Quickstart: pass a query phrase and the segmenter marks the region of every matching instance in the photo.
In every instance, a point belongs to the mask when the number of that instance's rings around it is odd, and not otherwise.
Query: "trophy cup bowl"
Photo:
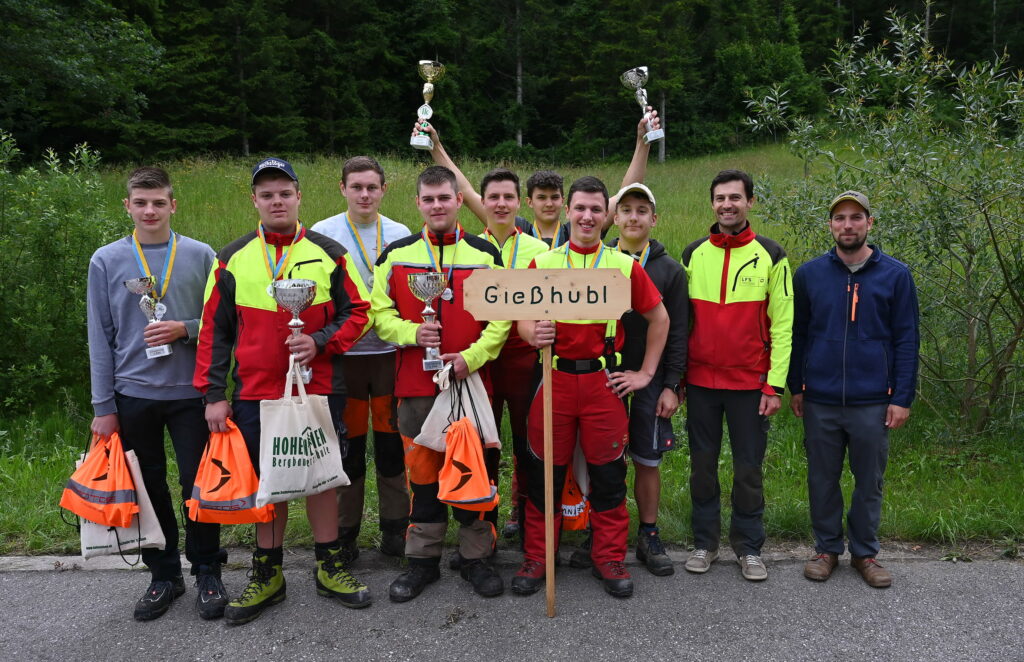
[[[422,92],[425,103],[417,111],[417,117],[422,122],[429,120],[433,114],[433,110],[429,104],[433,97],[434,89],[434,83],[440,80],[445,75],[445,67],[442,63],[431,60],[420,60],[417,66],[420,77],[425,81]],[[433,150],[433,142],[427,133],[421,132],[410,138],[410,145],[418,149],[429,151]]]
[[[274,281],[272,285],[272,295],[277,304],[292,314],[292,320],[287,324],[294,338],[300,336],[305,323],[298,316],[311,305],[315,298],[317,287],[316,282],[308,279],[287,279]],[[312,377],[312,369],[307,366],[299,366],[299,372],[304,384],[308,384]]]
[[[647,119],[647,111],[648,101],[647,92],[644,87],[649,78],[647,66],[639,66],[625,71],[620,77],[623,86],[635,93],[635,97]],[[665,134],[664,129],[659,129],[648,131],[643,137],[644,143],[649,144],[655,142],[664,138]],[[650,127],[649,118],[646,126]]]
[[[421,312],[424,322],[432,323],[436,321],[436,311],[432,308],[432,303],[448,286],[447,275],[439,272],[427,272],[425,273],[409,274],[408,279],[409,289],[416,298],[425,303],[425,309]],[[422,362],[424,371],[436,371],[441,369],[444,364],[440,357],[440,348],[425,348],[425,357]]]
[[[147,325],[160,321],[166,312],[166,305],[153,298],[150,294],[155,286],[155,278],[151,276],[145,276],[124,281],[124,286],[133,294],[141,295],[139,307],[147,319]],[[147,347],[145,351],[148,359],[171,355],[172,351],[171,346],[166,344],[153,347]]]

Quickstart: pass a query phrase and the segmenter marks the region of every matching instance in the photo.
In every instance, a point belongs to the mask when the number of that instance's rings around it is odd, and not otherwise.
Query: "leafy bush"
[[[55,402],[62,391],[88,388],[88,366],[85,287],[89,260],[95,247],[110,241],[116,232],[112,223],[103,213],[97,172],[98,154],[82,144],[65,159],[48,150],[40,168],[28,167],[16,172],[14,166],[20,153],[10,134],[0,131],[0,317],[4,322],[4,342],[0,344],[0,411],[6,413]]]
[[[870,196],[876,221],[871,240],[911,266],[920,293],[922,340],[920,400],[944,422],[950,437],[959,438],[1000,425],[1021,427],[1020,376],[1024,361],[1024,258],[1021,251],[1024,232],[1024,74],[1008,70],[1005,58],[966,67],[947,60],[928,42],[924,25],[890,14],[888,40],[869,50],[864,30],[852,42],[838,46],[827,72],[833,90],[825,118],[810,119],[790,114],[783,89],[748,102],[754,114],[749,123],[757,131],[787,130],[792,150],[807,160],[824,161],[824,173],[767,199],[767,215],[782,220],[793,230],[788,241],[806,256],[831,244],[825,226],[826,204],[836,193],[853,188]]]

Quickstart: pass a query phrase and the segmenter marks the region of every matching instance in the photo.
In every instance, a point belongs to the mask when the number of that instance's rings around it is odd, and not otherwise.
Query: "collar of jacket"
[[[286,233],[268,232],[264,227],[264,240],[268,245],[281,246],[287,247],[293,243],[293,238],[296,243],[304,237],[305,233],[305,227],[300,227],[300,232],[297,239],[293,230]]]
[[[442,234],[432,232],[428,229],[427,231],[431,244],[436,245],[451,245],[455,243],[456,237],[456,232],[454,231],[440,235]],[[466,235],[464,230],[459,233],[463,239]]]
[[[872,253],[864,265],[861,270],[865,269],[879,262],[881,258],[882,252],[880,248],[877,245],[867,244],[872,249]],[[838,255],[837,253],[837,249],[834,245],[826,254],[830,256],[831,260],[841,267],[848,272],[846,265]]]
[[[570,249],[574,252],[578,254],[585,255],[591,254],[597,252],[600,248],[602,244],[600,241],[594,244],[593,246],[584,248],[579,246],[570,240],[569,245]]]
[[[722,233],[717,223],[711,226],[709,239],[712,244],[720,248],[735,248],[743,246],[751,242],[756,235],[751,228],[748,222],[740,232],[733,234]]]

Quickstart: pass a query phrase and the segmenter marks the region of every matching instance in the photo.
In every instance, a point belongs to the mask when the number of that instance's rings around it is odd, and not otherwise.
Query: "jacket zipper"
[[[738,282],[738,278],[743,269],[752,264],[755,269],[760,256],[756,254],[756,256],[739,267],[739,268],[735,274],[732,287],[732,291],[735,292]]]
[[[726,246],[721,279],[720,294],[720,304],[725,304],[728,284],[728,276],[731,252],[731,247],[727,247]]]

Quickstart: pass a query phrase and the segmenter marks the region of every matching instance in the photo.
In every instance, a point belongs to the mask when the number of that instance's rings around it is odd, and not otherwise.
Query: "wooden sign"
[[[464,282],[463,298],[465,309],[479,320],[596,320],[619,319],[630,307],[631,292],[629,281],[618,269],[537,269],[487,270],[479,269],[472,272]]]

